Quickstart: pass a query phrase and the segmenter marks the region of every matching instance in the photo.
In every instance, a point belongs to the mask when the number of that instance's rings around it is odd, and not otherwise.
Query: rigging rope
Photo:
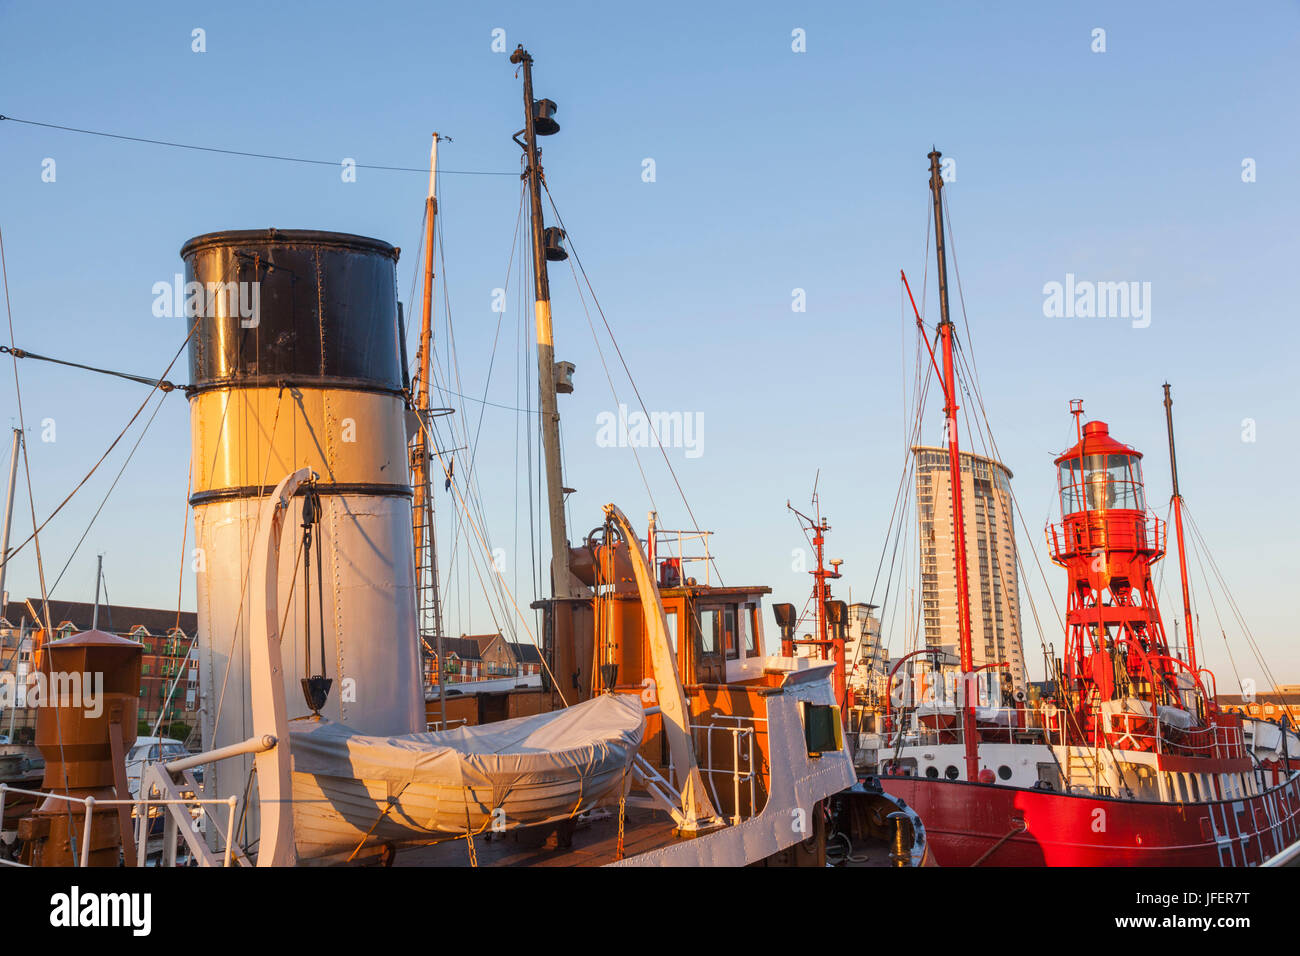
[[[15,390],[20,429],[24,437],[19,443],[22,452],[33,532],[27,541],[34,540],[38,579],[41,592],[46,638],[42,645],[53,637],[53,633],[39,535],[41,528],[37,526],[33,484],[31,479],[29,456],[27,450],[25,418],[17,360],[17,356],[12,356]],[[7,258],[5,254],[2,230],[0,233],[0,275],[3,279],[11,351],[14,341],[14,331],[7,273]],[[70,790],[67,762],[61,724],[61,708],[54,707],[55,723],[65,793]],[[66,807],[70,834],[70,849],[74,867],[87,861],[78,859],[78,850],[82,842],[76,832],[76,823],[70,801],[63,801]],[[10,550],[4,558],[7,568],[15,555],[28,542],[24,541],[22,545]],[[35,652],[40,647],[34,647],[33,662],[36,658]]]
[[[164,393],[168,393],[179,387],[169,381],[151,379],[147,377],[45,356],[15,347],[0,345],[0,354],[11,354],[15,359],[28,358],[120,378],[142,384],[154,386]]]
[[[340,160],[320,160],[259,153],[226,148],[210,147],[73,127],[45,122],[21,119],[0,114],[0,121],[4,121],[86,135],[151,145],[252,158],[321,166],[340,167]],[[385,171],[428,173],[427,167],[407,167],[388,165],[354,163],[355,168]],[[511,176],[511,172],[479,170],[439,170],[448,174],[455,175]]]
[[[50,588],[50,596],[52,597],[103,509],[114,491],[157,415],[163,406],[163,401],[159,400],[120,468],[66,561],[58,576]]]
[[[1200,550],[1204,552],[1205,558],[1224,594],[1225,600],[1258,663],[1275,690],[1279,685],[1240,609],[1199,528],[1184,501],[1183,506],[1183,515],[1197,542]]]
[[[109,446],[86,474],[50,514],[36,527],[34,511],[33,514],[34,529],[31,535],[9,552],[8,560],[12,560],[26,545],[36,539],[38,535],[62,510],[90,479],[125,435],[132,425],[144,410],[153,395],[153,390],[162,390],[162,383],[166,380],[161,377],[154,384],[150,392]],[[164,376],[168,374],[180,357],[197,328],[200,319],[196,319],[194,324],[164,371]],[[17,387],[17,356],[13,356],[15,381]],[[10,315],[10,336],[13,340],[12,320]],[[13,355],[13,347],[7,350]],[[19,403],[21,421],[21,399]],[[39,553],[39,543],[35,546]]]
[[[691,507],[684,490],[658,435],[647,407],[641,395],[624,356],[583,265],[580,256],[544,179],[542,185],[560,228],[564,230],[576,263],[611,342],[637,399],[640,408],[650,425],[651,431],[697,535],[704,535]],[[709,562],[718,576],[719,586],[723,583],[714,558],[710,553]]]

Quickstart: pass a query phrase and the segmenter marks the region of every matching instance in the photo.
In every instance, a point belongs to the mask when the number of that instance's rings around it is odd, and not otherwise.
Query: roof
[[[509,646],[517,662],[523,664],[542,664],[542,659],[539,649],[534,645],[530,643],[519,643],[511,642]]]
[[[465,637],[459,638],[442,637],[442,643],[444,651],[448,656],[453,655],[462,660],[481,660],[480,646],[477,639]],[[431,641],[430,645],[436,648],[436,644]]]
[[[1011,470],[1003,463],[996,459],[969,451],[959,451],[960,458],[973,462],[981,462],[1004,473],[1008,479],[1012,479],[1014,476]],[[949,450],[946,446],[934,446],[920,444],[910,447],[914,456],[922,452],[937,452],[947,455]],[[946,472],[949,464],[946,458],[941,462],[938,470]]]
[[[483,653],[495,642],[503,639],[499,633],[490,635],[467,635],[456,638],[443,637],[444,650],[449,656],[454,655],[461,660],[478,661],[483,659]],[[530,643],[503,642],[517,664],[542,664],[542,659],[537,648]]]
[[[1057,465],[1068,459],[1079,459],[1085,452],[1089,455],[1107,454],[1130,455],[1141,459],[1143,454],[1133,447],[1115,439],[1109,433],[1107,422],[1091,421],[1083,425],[1081,440],[1054,460]]]
[[[1216,697],[1217,701],[1220,705],[1241,706],[1252,704],[1267,704],[1300,706],[1300,692],[1279,694],[1271,693],[1258,693],[1248,700],[1242,695],[1231,695],[1221,694]]]
[[[492,644],[501,639],[501,634],[492,634],[490,635],[468,635],[463,638],[477,642],[480,659]]]
[[[176,609],[147,608],[101,603],[99,607],[99,629],[119,634],[128,634],[134,629],[143,625],[152,635],[163,636],[177,626],[178,617]],[[94,604],[87,602],[49,601],[49,614],[51,622],[56,629],[65,622],[72,622],[75,631],[90,631],[94,615]],[[11,600],[4,608],[3,617],[14,627],[18,627],[23,618],[32,619],[24,602]],[[189,637],[197,632],[197,613],[192,611],[182,611],[179,616],[179,627]],[[39,596],[27,599],[38,610],[42,609]]]

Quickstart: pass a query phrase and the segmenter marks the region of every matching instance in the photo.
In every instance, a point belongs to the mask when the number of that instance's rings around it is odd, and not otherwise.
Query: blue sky
[[[702,455],[669,454],[728,580],[771,584],[775,599],[803,603],[809,578],[791,569],[791,550],[804,544],[784,502],[806,502],[817,470],[831,541],[856,600],[869,592],[901,466],[913,332],[900,310],[899,267],[921,285],[928,215],[925,155],[933,143],[958,163],[949,189],[953,242],[988,411],[1027,520],[1020,548],[1039,548],[1052,497],[1052,455],[1071,443],[1070,398],[1148,454],[1148,495],[1162,517],[1169,490],[1160,383],[1174,383],[1182,489],[1278,679],[1300,682],[1291,578],[1299,522],[1286,495],[1299,462],[1293,387],[1298,138],[1292,101],[1300,55],[1296,4],[1038,4],[397,4],[316,3],[309,15],[271,4],[139,4],[128,17],[104,6],[0,6],[0,113],[22,119],[280,155],[422,167],[433,129],[455,138],[441,153],[444,169],[517,171],[521,94],[512,67],[490,47],[497,27],[536,56],[536,94],[557,100],[562,133],[544,142],[548,182],[648,407],[703,416]],[[152,285],[182,269],[177,250],[189,236],[224,228],[324,228],[378,236],[404,248],[399,284],[409,308],[425,177],[364,169],[347,184],[337,170],[133,144],[0,122],[0,203],[16,343],[35,352],[158,375],[182,340],[176,324],[151,315]],[[491,312],[492,290],[504,284],[520,192],[513,176],[444,176],[441,187],[448,285],[464,391],[513,407],[531,321],[513,296],[505,316]],[[185,399],[169,396],[55,596],[88,600],[98,551],[115,603],[175,604],[189,447]],[[144,398],[140,386],[29,362],[20,366],[38,515],[43,517],[69,492]],[[615,406],[568,268],[553,270],[557,356],[577,364],[576,393],[560,398],[575,536],[600,523],[600,505],[613,500],[638,522],[650,503],[629,449],[598,447],[596,417]],[[516,412],[485,409],[479,478],[492,532],[529,600],[526,502],[517,498]],[[1043,286],[1070,274],[1084,280],[1150,282],[1152,323],[1043,316]],[[67,560],[137,435],[135,430],[41,538],[48,582]],[[661,458],[642,454],[663,526],[689,525]],[[1209,664],[1231,675],[1206,595],[1199,602]],[[13,563],[8,587],[17,596],[38,590],[30,547]],[[0,364],[0,419],[16,419],[11,364]],[[462,631],[488,626],[474,600],[451,598]],[[1240,674],[1264,679],[1224,615]],[[1039,638],[1027,619],[1025,655],[1037,671]],[[31,531],[23,493],[14,541]],[[931,401],[927,439],[939,439],[938,402]],[[206,53],[191,52],[192,29],[206,30]],[[1049,567],[1050,590],[1063,602],[1063,575]],[[54,419],[57,440],[42,443],[39,422]],[[1168,578],[1162,595],[1168,624],[1176,613]],[[806,291],[807,312],[791,312],[793,289]],[[1106,30],[1106,52],[1091,52],[1093,29]],[[792,30],[806,30],[806,53],[792,52]],[[1255,160],[1257,182],[1242,182],[1243,159]],[[56,181],[41,181],[44,159],[56,160]],[[655,182],[641,180],[644,159],[655,160]],[[1255,421],[1255,441],[1242,441],[1243,419]],[[1046,587],[1030,581],[1047,619]],[[502,319],[493,377],[485,376]],[[931,266],[928,317],[937,316]]]

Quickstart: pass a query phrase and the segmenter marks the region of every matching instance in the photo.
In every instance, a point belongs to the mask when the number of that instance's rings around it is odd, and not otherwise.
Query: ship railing
[[[136,866],[144,867],[148,862],[151,821],[150,808],[177,808],[197,822],[196,812],[213,818],[211,808],[227,807],[226,827],[223,836],[234,832],[240,798],[233,795],[227,798],[203,798],[192,796],[120,799],[99,799],[92,796],[78,797],[52,792],[23,789],[0,783],[0,819],[3,819],[6,800],[10,793],[60,801],[70,806],[80,805],[83,822],[79,853],[74,839],[74,867],[85,867],[90,859],[93,815],[96,810],[112,809],[125,806],[131,808],[135,821]],[[225,840],[225,849],[219,855],[211,852],[201,838],[192,840],[186,835],[192,853],[197,845],[203,850],[195,854],[201,865],[229,866],[236,857],[246,864],[246,859],[229,838]],[[162,847],[162,863],[169,866],[176,866],[178,826],[169,816]],[[22,863],[0,859],[0,866],[25,867]]]
[[[710,586],[712,562],[709,546],[709,540],[713,532],[694,530],[674,530],[656,529],[654,547],[654,571],[661,584],[666,584],[664,577],[664,566],[667,561],[674,561],[681,580],[679,583],[684,582],[687,576],[685,570],[688,564],[703,562],[706,587]],[[702,553],[689,553],[696,549],[702,549]]]
[[[444,725],[440,718],[434,718],[436,719],[426,720],[426,732],[437,732],[445,729],[449,730],[468,725],[468,718],[460,718],[448,719]]]
[[[747,790],[750,817],[757,813],[759,768],[757,734],[767,732],[756,725],[768,723],[766,718],[737,715],[715,714],[709,724],[690,724],[692,731],[703,734],[702,760],[699,768],[709,786],[715,805],[720,808],[723,804],[718,788],[718,777],[731,780],[732,825],[742,822],[745,817],[742,811],[742,794]],[[697,745],[697,755],[702,750]]]
[[[1108,721],[1106,730],[1110,745],[1124,750],[1145,751],[1168,756],[1207,757],[1222,759],[1242,759],[1246,754],[1243,735],[1240,728],[1215,724],[1208,727],[1184,731],[1162,725],[1157,733],[1146,733],[1135,728],[1117,725]]]
[[[1163,555],[1167,544],[1167,522],[1149,513],[1139,516],[1121,516],[1114,512],[1089,512],[1089,519],[1085,522],[1081,515],[1073,515],[1072,519],[1046,525],[1046,537],[1054,559],[1061,560],[1076,554],[1090,554],[1097,550],[1140,551]]]
[[[1064,717],[1050,724],[1038,710],[1029,707],[999,706],[997,707],[976,707],[977,733],[981,742],[999,743],[1004,740],[1009,743],[1025,742],[1032,739],[1047,743],[1063,732]],[[889,747],[899,746],[900,735],[903,745],[936,745],[963,742],[964,729],[961,709],[956,709],[930,712],[945,714],[952,722],[942,726],[927,725],[922,719],[923,714],[910,711],[904,716],[896,714],[878,730]]]

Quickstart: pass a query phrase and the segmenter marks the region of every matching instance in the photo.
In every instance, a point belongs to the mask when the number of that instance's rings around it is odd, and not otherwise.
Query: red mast
[[[979,763],[973,696],[974,689],[968,574],[962,495],[960,459],[956,413],[959,409],[953,365],[953,328],[950,322],[941,192],[943,184],[939,166],[940,152],[935,149],[930,154],[930,186],[933,197],[941,320],[939,326],[943,355],[943,380],[945,399],[945,430],[948,441],[950,482],[953,519],[961,667],[960,689],[967,781],[978,780]]]
[[[1187,646],[1190,666],[1194,674],[1198,669],[1195,648],[1193,624],[1187,571],[1182,518],[1181,514],[1182,500],[1179,490],[1174,439],[1172,411],[1172,401],[1169,382],[1163,385],[1170,456],[1172,484],[1172,502],[1179,556],[1179,563],[1184,611],[1184,621],[1187,638]]]
[[[816,567],[811,573],[814,577],[814,590],[815,614],[817,638],[811,641],[795,640],[794,644],[811,644],[819,646],[822,660],[833,659],[835,664],[835,675],[834,679],[836,700],[843,706],[846,701],[846,669],[845,646],[842,629],[838,626],[834,637],[830,636],[827,618],[827,606],[831,599],[831,593],[828,581],[841,578],[840,561],[832,561],[832,570],[826,570],[824,560],[825,532],[831,530],[825,518],[821,517],[818,497],[815,492],[813,498],[816,517],[811,518],[794,509],[787,501],[787,507],[812,529],[816,563]]]

